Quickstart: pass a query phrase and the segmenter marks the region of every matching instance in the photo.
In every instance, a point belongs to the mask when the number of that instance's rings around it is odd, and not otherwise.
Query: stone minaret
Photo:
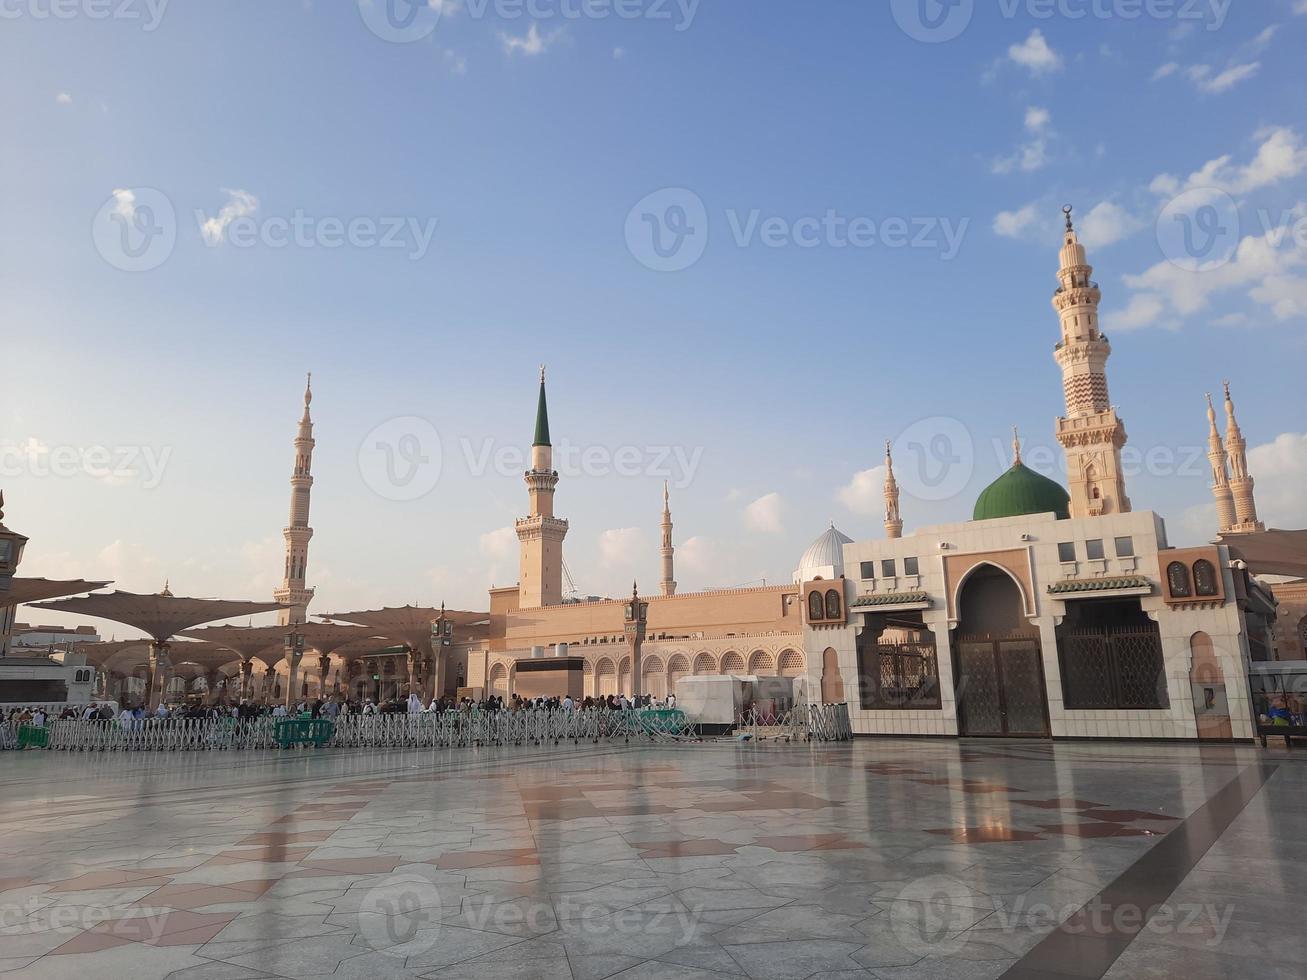
[[[664,508],[661,527],[662,533],[662,540],[660,552],[662,572],[661,583],[661,595],[666,596],[675,595],[677,584],[674,578],[674,549],[672,541],[672,534],[673,526],[670,510],[668,485],[665,481],[664,490]]]
[[[529,516],[518,520],[515,527],[520,544],[519,607],[524,609],[559,604],[562,600],[562,544],[568,529],[568,521],[554,517],[554,493],[560,476],[552,467],[552,448],[550,440],[545,383],[545,371],[542,365],[531,468],[524,477],[529,492],[530,506]]]
[[[307,607],[314,594],[314,590],[305,586],[308,546],[314,530],[309,526],[312,454],[315,445],[310,409],[312,397],[310,373],[305,389],[303,413],[294,442],[295,460],[291,482],[292,490],[289,525],[284,530],[286,558],[282,587],[274,591],[274,599],[291,607],[279,611],[279,624],[304,623],[307,618]]]
[[[1225,443],[1230,465],[1230,488],[1233,498],[1236,521],[1230,530],[1235,533],[1248,533],[1264,531],[1266,526],[1258,520],[1254,495],[1254,481],[1249,472],[1246,455],[1246,443],[1235,417],[1235,411],[1231,396],[1229,382],[1224,382],[1227,427]]]
[[[1060,282],[1052,301],[1061,323],[1061,338],[1054,355],[1062,371],[1067,414],[1056,421],[1056,435],[1067,456],[1071,517],[1095,516],[1130,511],[1131,507],[1125,488],[1120,452],[1127,439],[1124,425],[1110,403],[1105,366],[1112,349],[1100,331],[1098,313],[1101,292],[1091,278],[1093,270],[1074,230],[1069,207],[1065,209],[1066,227],[1058,274]]]
[[[1212,491],[1217,507],[1220,533],[1228,533],[1236,523],[1236,512],[1232,493],[1229,483],[1226,450],[1216,423],[1216,414],[1210,393],[1207,395],[1209,428],[1209,445],[1208,458],[1211,463],[1213,479]]]
[[[886,476],[884,485],[885,507],[885,518],[884,525],[887,537],[891,539],[901,538],[903,527],[899,505],[900,491],[893,470],[893,464],[891,450],[891,443],[887,440],[885,456]]]

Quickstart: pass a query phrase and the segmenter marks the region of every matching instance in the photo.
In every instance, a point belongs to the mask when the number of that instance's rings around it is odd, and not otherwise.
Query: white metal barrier
[[[700,740],[695,726],[678,713],[595,710],[568,711],[539,709],[486,711],[474,709],[418,714],[351,715],[336,719],[327,746],[345,748],[431,748],[613,742],[664,742]],[[67,751],[183,751],[267,749],[279,747],[276,722],[286,720],[267,716],[254,719],[136,718],[126,715],[110,720],[55,719],[47,723],[49,749]],[[761,738],[783,738],[787,740],[837,741],[852,738],[845,705],[801,705],[778,717],[752,716],[739,720],[739,728]],[[17,748],[17,726],[0,721],[0,749]]]

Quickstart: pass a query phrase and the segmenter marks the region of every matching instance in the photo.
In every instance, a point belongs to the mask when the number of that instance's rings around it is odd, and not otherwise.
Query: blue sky
[[[1052,419],[1062,409],[1050,300],[1062,203],[1075,203],[1103,291],[1113,398],[1145,463],[1128,485],[1136,507],[1167,516],[1174,540],[1209,537],[1203,392],[1232,384],[1271,523],[1302,526],[1306,469],[1307,124],[1299,53],[1307,37],[1307,7],[1299,0],[1150,6],[1128,0],[963,3],[923,42],[914,4],[448,2],[430,34],[402,44],[375,33],[386,2],[74,3],[68,18],[51,17],[48,0],[6,6],[0,64],[4,193],[0,264],[7,385],[0,395],[8,524],[31,536],[26,574],[112,576],[123,589],[263,596],[276,584],[303,373],[312,370],[317,448],[310,577],[318,610],[446,599],[452,606],[484,605],[484,588],[517,578],[510,531],[526,504],[514,453],[530,441],[537,365],[547,362],[554,438],[575,448],[556,500],[571,521],[567,565],[583,593],[621,592],[633,576],[655,583],[661,480],[671,477],[683,589],[787,578],[805,544],[832,520],[854,537],[879,536],[878,471],[885,439],[896,440],[908,527],[966,518],[979,490],[1004,468],[1011,425],[1056,475]],[[1227,252],[1195,272],[1176,254],[1176,211],[1218,216]],[[113,232],[155,226],[165,200],[176,239],[155,268],[125,272]],[[433,458],[415,484],[379,484],[378,441]],[[695,232],[663,272],[645,215]]]

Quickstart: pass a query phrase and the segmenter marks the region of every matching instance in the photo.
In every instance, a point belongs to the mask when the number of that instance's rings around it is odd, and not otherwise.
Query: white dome
[[[837,579],[844,574],[843,546],[854,541],[844,534],[832,524],[807,549],[804,553],[795,574],[795,581],[799,583],[816,579]]]

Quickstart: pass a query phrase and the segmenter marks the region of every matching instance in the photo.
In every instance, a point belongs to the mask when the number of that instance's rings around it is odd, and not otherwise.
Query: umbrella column
[[[149,710],[156,710],[165,694],[169,678],[169,667],[168,654],[170,647],[169,643],[156,640],[150,643],[149,664],[146,697],[146,703]]]
[[[253,685],[252,681],[253,665],[252,659],[245,658],[241,661],[240,670],[241,681],[240,690],[240,695],[242,700],[247,700],[252,697]]]
[[[288,680],[285,703],[288,707],[294,704],[297,696],[296,688],[298,677],[299,666],[304,654],[304,636],[292,627],[291,631],[287,632],[285,638],[285,652],[288,668]]]

